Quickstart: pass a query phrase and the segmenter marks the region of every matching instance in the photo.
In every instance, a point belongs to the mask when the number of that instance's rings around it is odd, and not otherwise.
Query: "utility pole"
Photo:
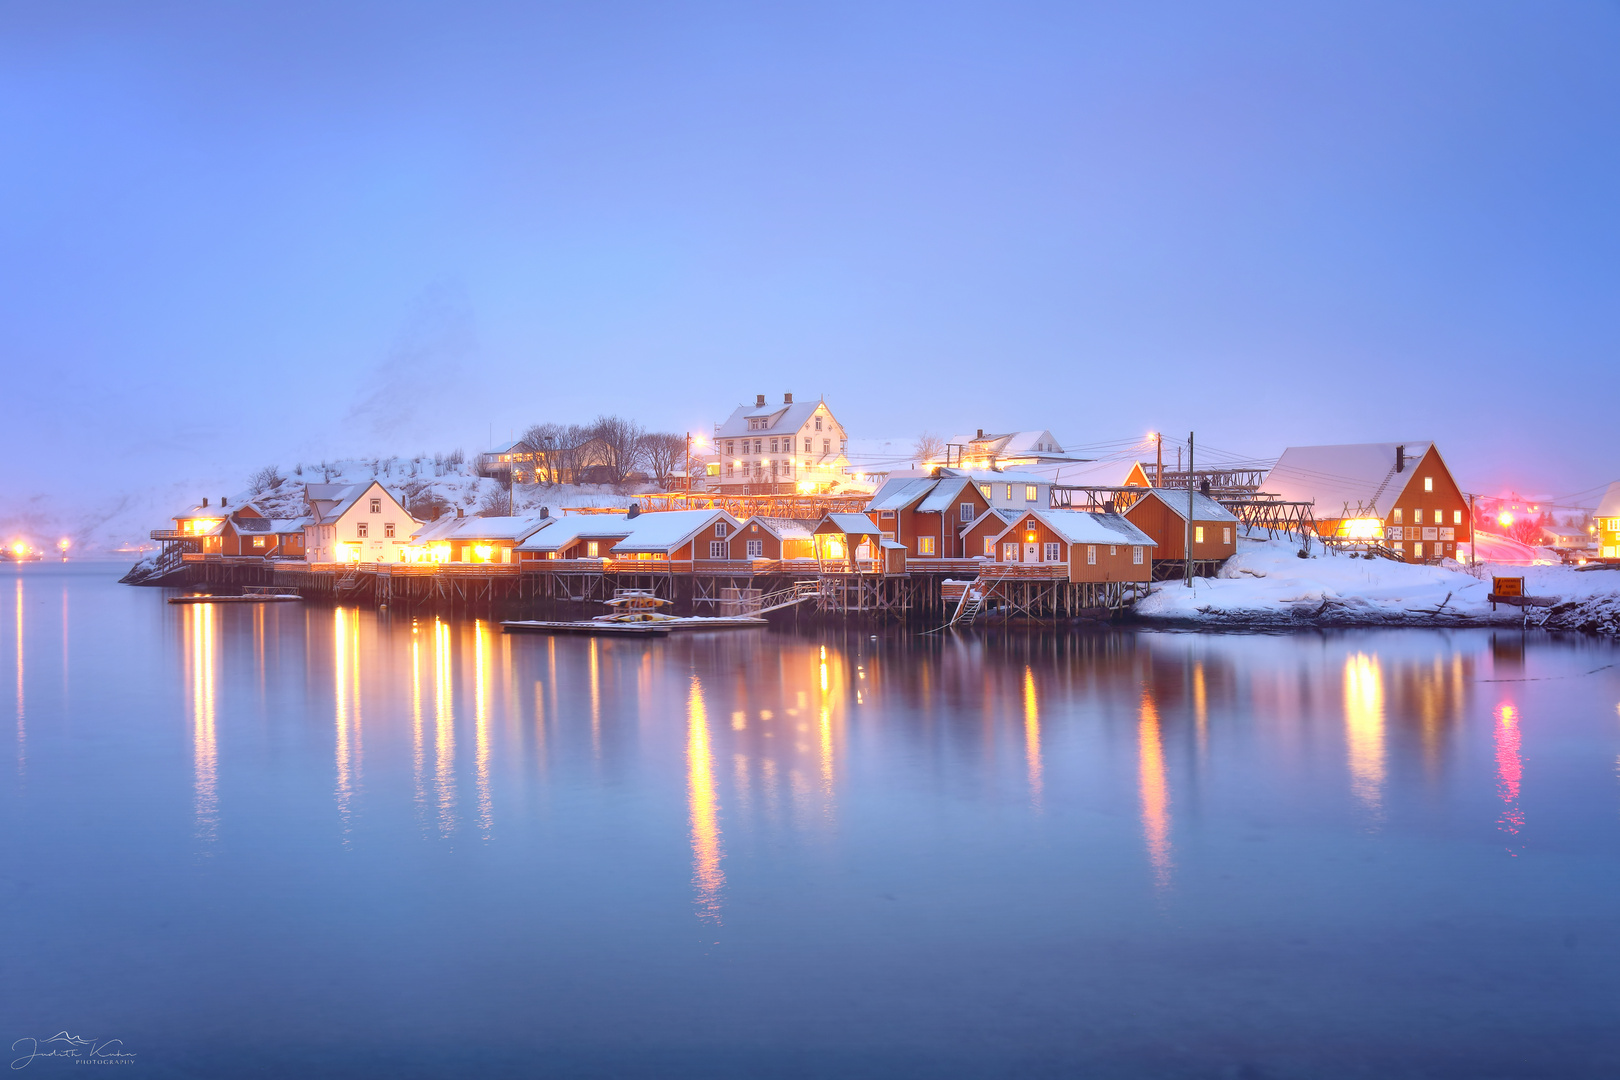
[[[1188,466],[1186,474],[1188,490],[1188,515],[1186,525],[1186,547],[1185,584],[1190,589],[1193,583],[1194,493],[1193,475],[1194,469],[1194,436],[1190,431],[1188,442]]]
[[[690,509],[691,482],[690,466],[692,437],[690,430],[686,434],[685,464],[684,469],[685,476],[684,489],[685,498],[684,508]]]
[[[1154,484],[1155,487],[1162,487],[1163,458],[1162,445],[1162,433],[1155,431],[1153,438],[1156,445],[1156,464]]]
[[[1474,501],[1475,495],[1471,492],[1468,496],[1469,508],[1469,528],[1470,568],[1477,567],[1477,531]]]

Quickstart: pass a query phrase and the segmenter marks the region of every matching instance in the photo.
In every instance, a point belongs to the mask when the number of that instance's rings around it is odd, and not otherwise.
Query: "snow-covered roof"
[[[896,511],[904,509],[925,498],[935,486],[937,481],[930,477],[912,477],[908,478],[893,478],[886,481],[865,508],[869,511],[891,510]]]
[[[835,531],[850,535],[881,535],[882,530],[864,513],[827,513],[817,525],[815,532],[822,532],[825,525],[831,524],[833,529],[827,531]]]
[[[999,517],[1003,523],[1010,522],[1017,519],[1024,511],[1016,509],[992,507],[982,513],[972,521],[959,530],[958,536],[964,536],[988,518],[993,517]]]
[[[1086,487],[1128,487],[1133,472],[1140,466],[1143,471],[1137,482],[1144,480],[1151,482],[1153,466],[1141,463],[1133,458],[1073,463],[1053,463],[1024,465],[1021,469],[1046,478],[1048,483]]]
[[[482,456],[496,456],[504,454],[529,452],[530,448],[524,439],[515,439],[487,450]]]
[[[1599,517],[1620,517],[1620,479],[1609,485],[1596,510],[1594,516]]]
[[[1235,523],[1239,519],[1213,499],[1196,491],[1191,494],[1193,520],[1203,522],[1214,521]],[[1136,506],[1151,498],[1158,499],[1185,522],[1188,514],[1188,493],[1186,489],[1150,488]]]
[[[716,429],[715,436],[719,438],[731,438],[759,434],[793,434],[803,427],[825,402],[819,400],[790,403],[767,403],[763,406],[751,405],[740,406]],[[765,428],[750,429],[748,420],[752,419],[765,418],[770,421]]]
[[[940,512],[951,513],[956,509],[959,497],[971,487],[971,481],[964,477],[947,477],[936,482],[933,489],[917,508],[920,512]]]
[[[452,518],[450,527],[436,534],[435,539],[509,541],[520,542],[546,526],[550,519],[532,515]]]
[[[952,437],[949,441],[966,458],[981,458],[991,461],[1012,457],[1054,458],[1068,456],[1050,431],[1042,429],[1007,433],[972,435],[961,434]]]
[[[1069,543],[1156,546],[1149,536],[1119,513],[1099,513],[1071,510],[1029,510],[1019,513],[997,539],[1017,530],[1018,526],[1028,517],[1034,517]]]
[[[629,534],[612,547],[613,553],[670,552],[679,548],[716,521],[726,521],[734,530],[741,524],[725,510],[707,509],[701,510],[661,511],[643,513],[624,522]]]
[[[236,496],[223,503],[206,505],[200,503],[191,505],[179,513],[171,515],[175,520],[181,521],[202,518],[213,518],[226,516],[247,509],[262,515],[262,511],[249,499]]]
[[[1359,515],[1383,517],[1410,479],[1410,472],[1433,444],[1426,441],[1288,447],[1264,479],[1261,490],[1281,496],[1285,501],[1314,501],[1314,516],[1319,520]],[[1395,470],[1397,446],[1405,446],[1406,473],[1397,474]]]
[[[807,520],[756,516],[748,519],[740,525],[739,529],[756,524],[780,540],[793,539],[809,539],[817,522],[813,520]]]
[[[1033,472],[960,469],[952,467],[939,469],[940,477],[966,477],[977,483],[998,483],[1050,485],[1052,481],[1043,476]]]
[[[623,538],[631,533],[630,523],[624,514],[578,514],[549,519],[551,523],[518,544],[516,549],[522,551],[545,552],[561,550],[581,538]]]
[[[306,484],[306,498],[316,523],[331,522],[342,516],[375,486],[397,503],[404,504],[374,478],[369,480],[352,484]]]
[[[237,531],[242,533],[282,535],[301,532],[308,518],[275,519],[260,517],[231,518],[232,524]]]

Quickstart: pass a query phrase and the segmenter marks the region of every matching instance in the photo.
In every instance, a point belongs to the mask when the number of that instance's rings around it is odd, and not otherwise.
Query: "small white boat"
[[[512,620],[502,622],[503,631],[510,633],[533,633],[638,634],[662,635],[677,630],[708,630],[758,627],[766,625],[766,619],[752,616],[686,617],[668,615],[658,610],[672,602],[640,590],[620,593],[607,602],[614,611],[588,620],[566,621]]]

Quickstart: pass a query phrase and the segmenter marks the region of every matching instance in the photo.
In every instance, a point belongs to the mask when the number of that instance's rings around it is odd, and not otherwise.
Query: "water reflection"
[[[1024,669],[1023,694],[1025,746],[1027,773],[1032,802],[1038,808],[1041,802],[1042,788],[1041,734],[1033,669],[1027,665]]]
[[[448,837],[455,829],[457,797],[454,764],[455,745],[452,666],[450,626],[435,617],[434,626],[435,695],[435,791],[437,799],[440,836]]]
[[[412,759],[413,796],[419,820],[425,822],[426,795],[425,782],[426,756],[425,752],[424,717],[422,706],[422,687],[420,626],[413,620],[411,630],[411,673]]]
[[[1169,885],[1172,866],[1170,836],[1169,791],[1166,775],[1159,715],[1151,691],[1144,690],[1140,701],[1138,731],[1138,781],[1142,823],[1150,864],[1153,868],[1155,884],[1161,890]]]
[[[345,844],[349,842],[353,798],[358,784],[361,760],[361,728],[359,616],[357,612],[339,607],[334,610],[333,650],[334,654],[334,685],[336,798]]]
[[[1519,715],[1514,705],[1504,702],[1496,708],[1494,732],[1497,773],[1497,792],[1504,805],[1497,827],[1512,841],[1517,841],[1524,824],[1524,815],[1520,803],[1520,785],[1522,774],[1520,743]],[[1508,853],[1517,857],[1517,847],[1509,846]]]
[[[720,893],[725,880],[721,864],[721,839],[707,716],[699,679],[695,674],[691,680],[687,707],[688,735],[687,743],[689,816],[693,866],[692,880],[696,891],[696,909],[700,919],[718,925],[720,921]]]
[[[475,777],[477,804],[477,823],[479,831],[487,837],[492,824],[492,813],[490,789],[490,747],[488,684],[488,665],[486,655],[486,626],[481,619],[474,622],[474,675]]]
[[[20,575],[15,582],[15,622],[16,642],[15,646],[16,660],[15,696],[16,718],[17,767],[20,777],[26,770],[26,719],[25,696],[25,649],[24,590],[23,581]]]
[[[188,677],[192,734],[194,805],[194,835],[206,848],[217,840],[218,823],[216,705],[216,645],[215,608],[213,604],[186,605],[183,617],[183,630],[187,648]]]
[[[1358,652],[1346,658],[1344,669],[1344,704],[1348,758],[1352,792],[1375,815],[1381,810],[1385,775],[1384,716],[1384,691],[1379,658]]]

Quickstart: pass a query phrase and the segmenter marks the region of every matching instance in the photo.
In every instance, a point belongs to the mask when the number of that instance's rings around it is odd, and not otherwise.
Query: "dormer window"
[[[369,509],[371,513],[381,513],[382,501],[379,497],[374,497],[369,500]]]

